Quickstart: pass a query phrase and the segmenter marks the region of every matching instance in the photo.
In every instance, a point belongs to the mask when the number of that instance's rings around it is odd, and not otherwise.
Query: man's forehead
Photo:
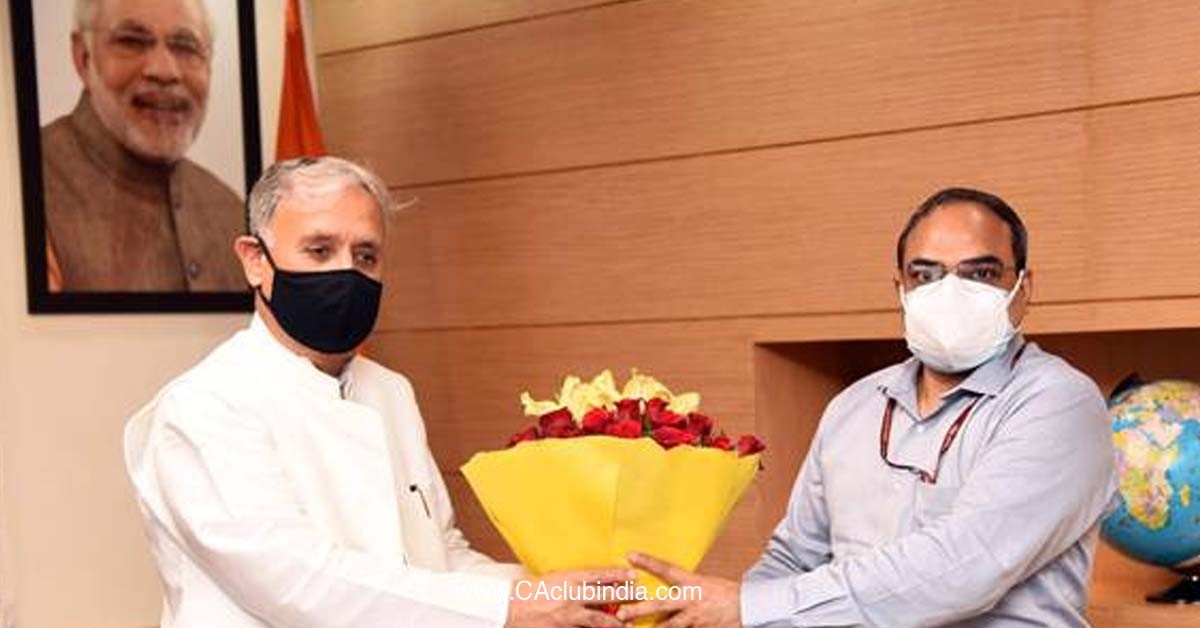
[[[96,25],[110,28],[120,25],[140,25],[163,31],[183,29],[191,30],[206,36],[210,35],[201,0],[96,0]]]
[[[1012,255],[1010,226],[993,212],[973,202],[956,202],[940,206],[918,222],[908,240],[906,254],[909,259],[921,258],[951,262],[987,255],[995,256],[1001,259],[1009,259]]]
[[[271,220],[273,227],[282,228],[299,237],[308,237],[317,234],[341,238],[353,235],[355,239],[380,239],[384,225],[382,213],[373,197],[359,186],[349,186],[335,193],[315,195],[289,195],[279,201]]]

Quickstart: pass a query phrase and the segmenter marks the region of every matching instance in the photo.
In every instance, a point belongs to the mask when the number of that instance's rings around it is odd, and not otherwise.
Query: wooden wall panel
[[[1195,609],[1182,606],[1149,605],[1140,602],[1123,605],[1094,605],[1088,609],[1087,616],[1095,628],[1158,628],[1191,626],[1195,621]]]
[[[397,42],[521,20],[548,16],[592,5],[611,3],[602,0],[312,0],[315,51],[320,55],[361,48],[391,44]]]
[[[712,157],[402,190],[421,198],[421,205],[396,217],[391,237],[389,288],[382,328],[400,329],[865,311],[893,308],[894,241],[911,208],[935,189],[950,184],[970,184],[1000,193],[1022,212],[1031,230],[1031,262],[1036,272],[1035,300],[1045,303],[1191,295],[1200,288],[1200,266],[1179,263],[1178,252],[1200,250],[1196,198],[1200,198],[1200,123],[1200,96],[1092,111]]]
[[[334,152],[371,162],[391,184],[402,185],[799,142],[1096,105],[1118,100],[1150,98],[1200,91],[1200,20],[1192,19],[1194,4],[1186,0],[1095,3],[1082,0],[1010,3],[939,0],[914,4],[892,0],[793,3],[770,0],[666,0],[631,2],[443,38],[320,57],[322,119]]]

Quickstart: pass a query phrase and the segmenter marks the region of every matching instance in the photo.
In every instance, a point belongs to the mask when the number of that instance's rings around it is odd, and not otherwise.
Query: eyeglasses
[[[919,260],[910,262],[904,266],[902,280],[905,288],[910,289],[939,281],[952,272],[960,278],[1003,288],[1007,276],[1017,274],[1019,268],[1008,266],[997,260],[965,260],[951,267],[937,262]]]
[[[889,458],[889,451],[891,431],[893,416],[897,403],[894,398],[889,398],[886,404],[881,423],[880,440],[880,454],[883,461],[888,467],[908,472],[917,476],[922,483],[931,484],[936,484],[943,458],[952,445],[961,429],[982,397],[975,397],[971,402],[959,415],[951,425],[944,437],[940,447],[933,471],[929,472],[914,466],[892,462]],[[1023,355],[1028,345],[1023,342],[1009,361],[1009,369],[1014,368]]]
[[[160,38],[148,29],[141,27],[128,27],[122,26],[111,29],[90,29],[94,32],[106,34],[105,47],[115,55],[125,59],[142,59],[159,45]],[[208,61],[211,52],[208,45],[192,32],[184,30],[172,33],[161,38],[163,43],[168,51],[181,67],[188,69],[202,69]]]
[[[896,403],[895,399],[889,398],[884,413],[881,426],[880,441],[880,454],[885,464],[892,468],[909,472],[917,476],[922,483],[931,484],[936,484],[942,459],[951,446],[960,430],[979,400],[978,396],[968,405],[951,425],[942,442],[934,469],[932,473],[916,467],[892,462],[888,456],[892,421]]]

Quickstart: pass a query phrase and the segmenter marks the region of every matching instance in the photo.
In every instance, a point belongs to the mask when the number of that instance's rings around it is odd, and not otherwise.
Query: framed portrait
[[[13,35],[29,308],[30,313],[250,311],[252,300],[231,243],[245,231],[244,200],[262,168],[253,2],[237,0],[158,0],[151,2],[116,0],[9,0]]]

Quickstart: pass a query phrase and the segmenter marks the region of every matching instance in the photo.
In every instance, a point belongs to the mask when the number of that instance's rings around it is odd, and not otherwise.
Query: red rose
[[[710,446],[714,448],[726,451],[734,451],[734,444],[728,436],[722,432],[711,440]]]
[[[570,411],[566,408],[561,408],[544,414],[539,417],[539,427],[544,431],[554,426],[562,426],[568,423],[575,423]]]
[[[539,424],[543,437],[548,438],[566,438],[578,436],[580,431],[569,410],[563,408],[542,415],[539,419]]]
[[[540,437],[536,426],[531,425],[524,430],[513,435],[508,442],[507,447],[511,448],[521,442],[528,441],[538,440]]]
[[[652,436],[657,443],[661,445],[664,449],[670,449],[679,445],[695,445],[699,439],[696,436],[684,430],[669,426],[664,426],[656,429],[652,432]]]
[[[544,438],[572,438],[582,435],[577,425],[572,423],[568,425],[556,425],[554,428],[543,430],[543,434]]]
[[[687,418],[687,431],[697,436],[703,441],[707,441],[713,429],[713,423],[712,419],[705,415],[697,413],[690,413]]]
[[[584,417],[581,422],[581,430],[583,434],[601,434],[605,432],[605,428],[614,418],[613,413],[603,408],[596,408],[589,411]]]
[[[651,427],[671,427],[687,431],[688,420],[686,416],[677,414],[668,410],[659,415],[657,421],[651,420]]]
[[[636,399],[621,399],[616,404],[616,421],[636,420],[640,423],[641,419],[640,402]]]
[[[687,418],[667,409],[667,402],[661,399],[652,399],[647,402],[646,413],[652,429],[662,427],[671,427],[679,429],[685,429],[687,424]]]
[[[641,422],[633,419],[625,419],[609,422],[604,429],[604,433],[611,436],[633,439],[641,437],[643,429]]]
[[[765,444],[760,441],[756,436],[747,434],[740,437],[737,444],[738,456],[746,456],[761,452],[765,450]]]

